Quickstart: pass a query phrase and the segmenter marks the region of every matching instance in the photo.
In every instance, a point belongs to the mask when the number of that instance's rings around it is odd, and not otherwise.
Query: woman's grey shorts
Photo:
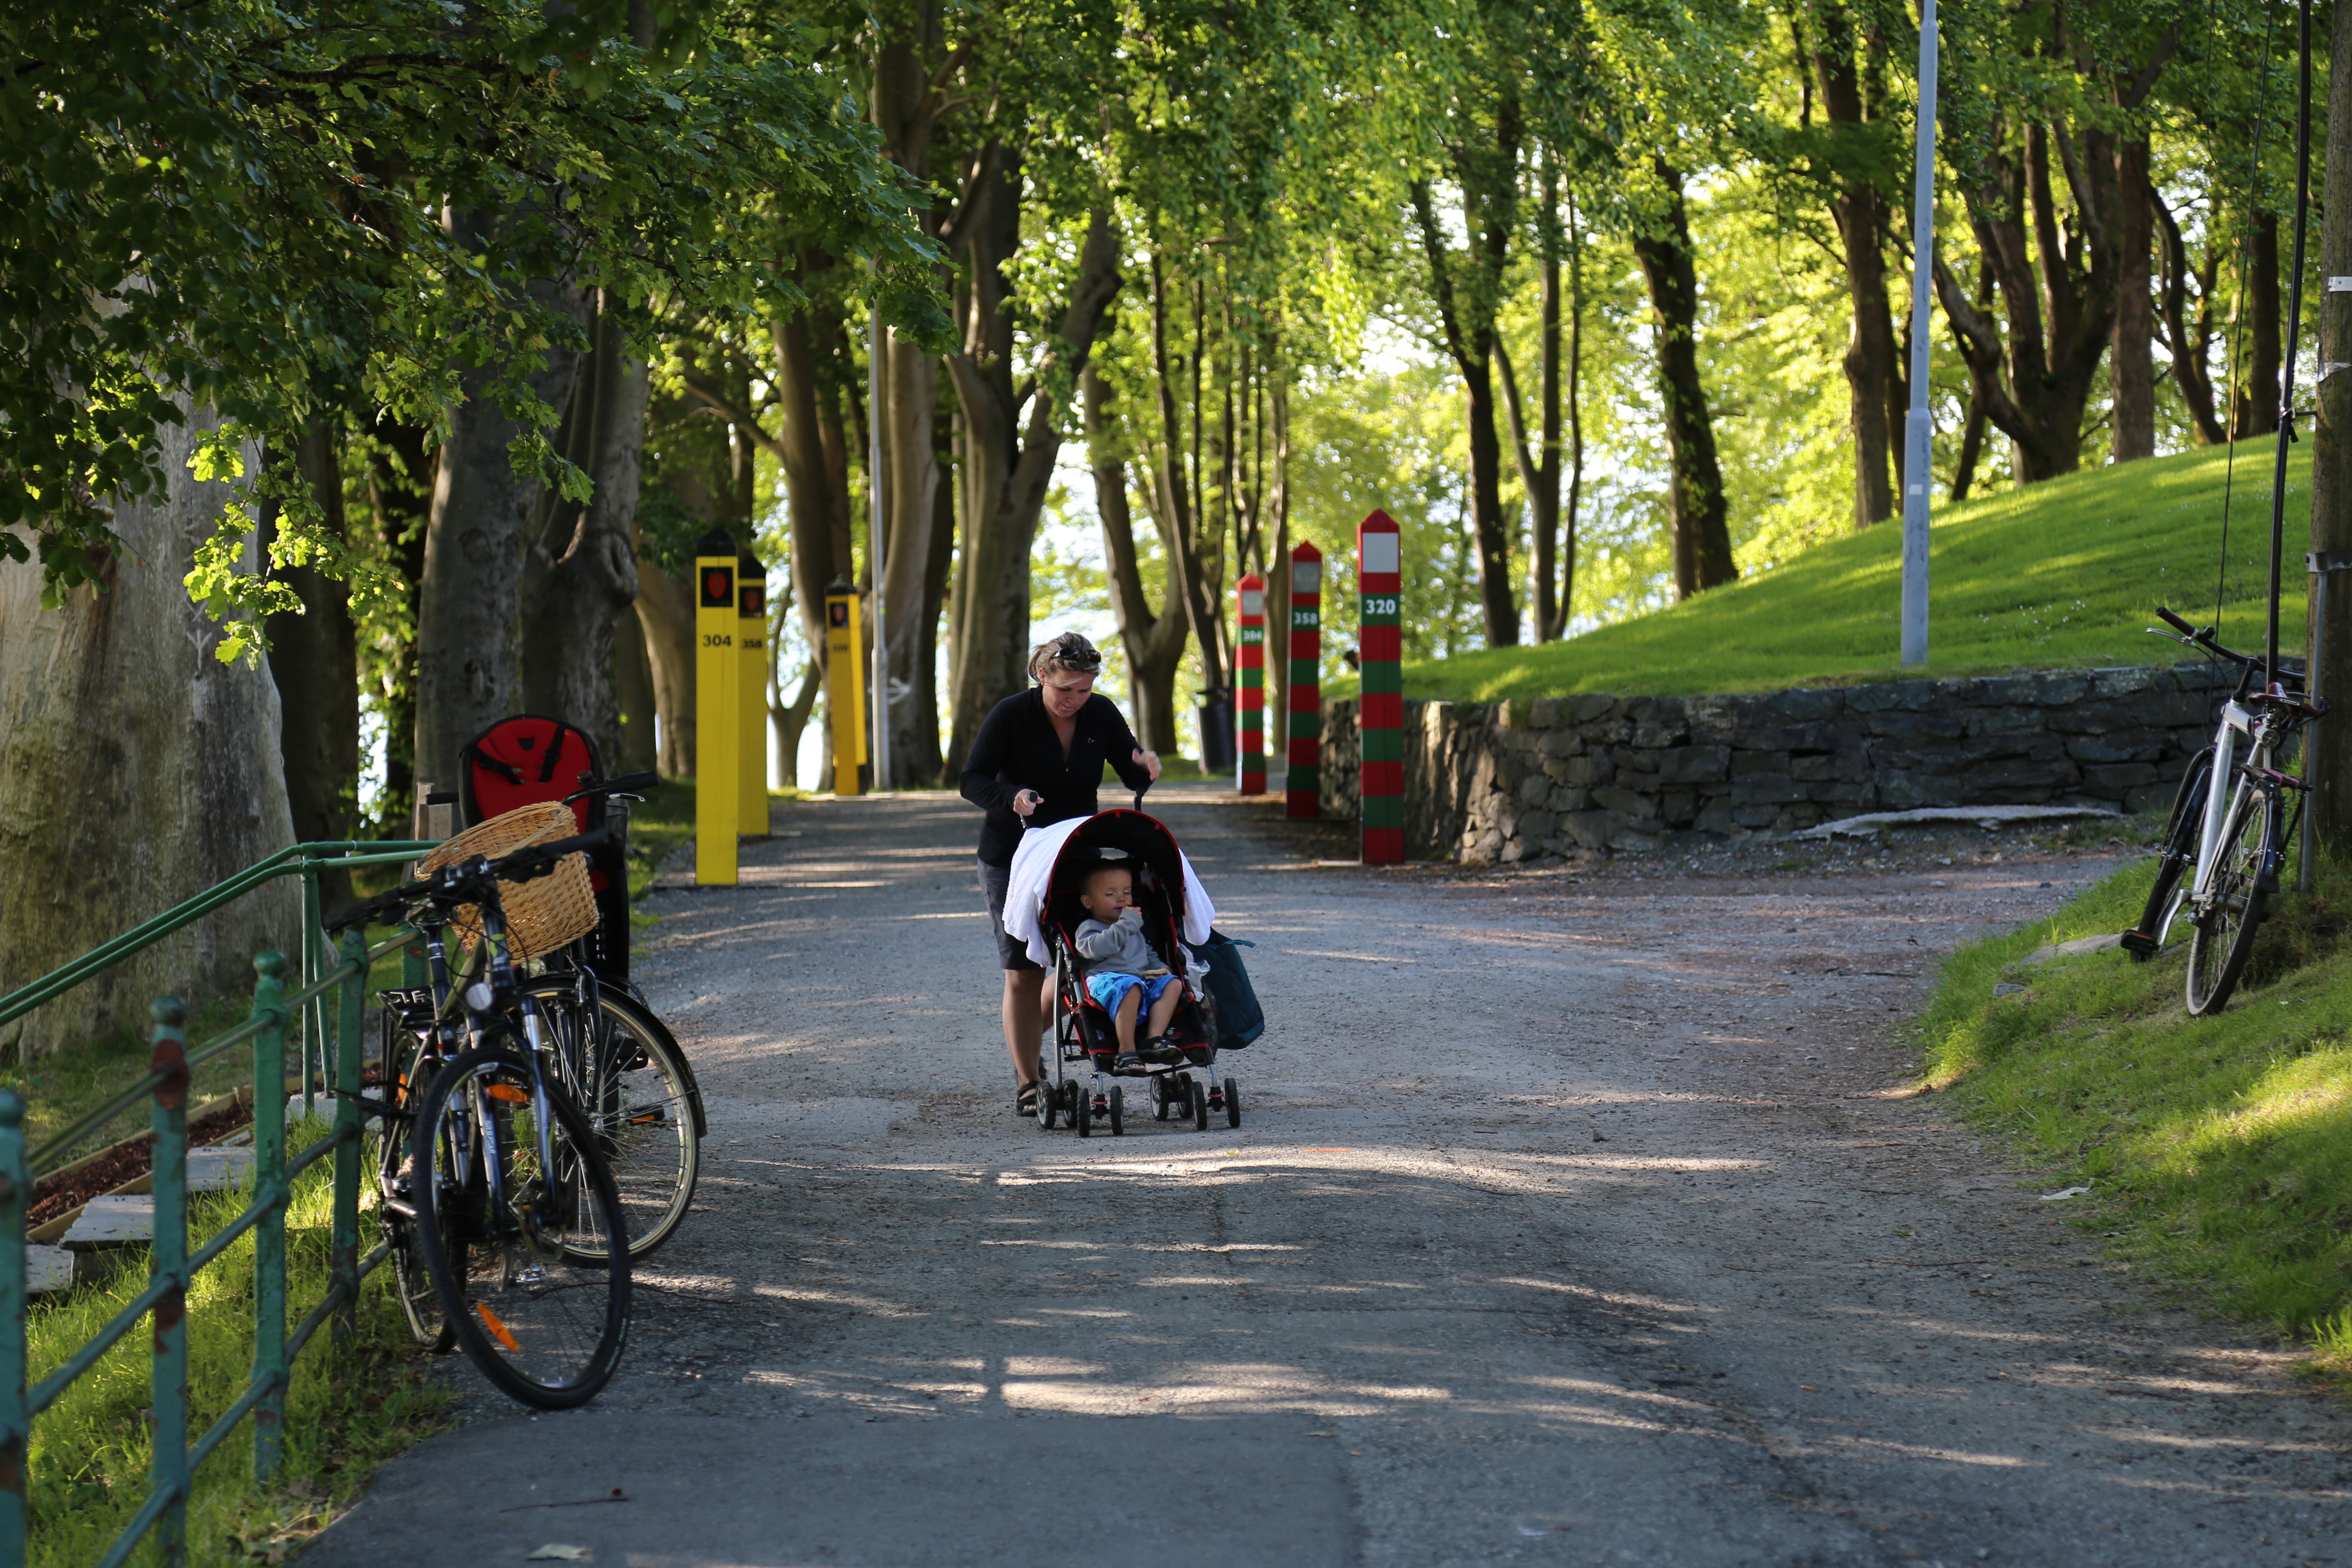
[[[991,919],[1003,968],[1007,971],[1040,972],[1043,967],[1028,958],[1026,940],[1008,936],[1003,924],[1003,909],[1008,890],[1011,867],[992,865],[983,860],[979,862],[980,880]]]

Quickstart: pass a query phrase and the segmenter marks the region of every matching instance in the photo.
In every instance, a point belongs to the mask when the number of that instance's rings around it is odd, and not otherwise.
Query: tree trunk
[[[933,542],[944,478],[937,437],[939,363],[931,354],[891,331],[886,334],[882,371],[886,407],[875,411],[882,452],[886,580],[881,585],[886,611],[885,680],[906,693],[889,706],[890,780],[877,780],[881,788],[920,785],[940,775],[934,678],[937,600],[929,589],[936,555]],[[870,110],[888,157],[919,179],[929,181],[930,136],[948,102],[950,62],[938,0],[919,0],[915,5],[888,13],[876,55]],[[950,214],[936,207],[924,221],[925,232],[936,236]]]
[[[1174,391],[1176,374],[1168,346],[1168,289],[1164,259],[1153,253],[1150,347],[1158,408],[1157,456],[1150,489],[1154,519],[1169,549],[1170,586],[1183,610],[1201,659],[1202,689],[1227,688],[1223,639],[1217,634],[1220,595],[1196,502],[1198,488],[1188,477],[1185,437]]]
[[[882,416],[885,511],[887,518],[886,584],[887,676],[911,698],[936,659],[935,623],[929,586],[934,563],[933,534],[944,480],[934,439],[940,362],[918,345],[886,331],[885,407]],[[889,721],[891,779],[879,787],[918,787],[940,776],[937,721],[911,700],[893,701]]]
[[[2235,435],[2239,439],[2276,432],[2283,353],[2278,217],[2274,212],[2262,208],[2252,216],[2244,283],[2246,332],[2250,352],[2245,362],[2247,378],[2233,395]]]
[[[210,415],[182,407],[187,423],[160,427],[162,491],[114,508],[111,525],[124,545],[100,566],[101,591],[77,589],[58,610],[42,609],[37,563],[0,564],[0,994],[18,987],[292,843],[295,832],[285,789],[278,692],[266,668],[219,663],[220,629],[191,604],[183,580],[230,495],[227,485],[194,481],[186,465]],[[86,1042],[146,1035],[150,1000],[169,992],[196,1007],[250,995],[257,949],[299,955],[301,918],[298,886],[290,878],[271,882],[0,1030],[0,1049],[20,1062]]]
[[[2114,159],[2115,231],[2118,240],[2117,301],[2109,365],[2113,397],[2111,430],[2113,461],[2119,463],[2155,456],[2155,383],[2152,351],[2154,315],[2150,278],[2152,226],[2149,142],[2143,137],[2119,142]]]
[[[1941,259],[1935,262],[1936,287],[1989,419],[2011,439],[2018,482],[2033,482],[2079,468],[2082,423],[2098,363],[2108,348],[2116,296],[2111,247],[2063,239],[2050,166],[2051,131],[2034,123],[2025,128],[2022,157],[1997,159],[1998,203],[1981,200],[1970,186],[1969,212],[1981,253],[1980,268],[1989,268],[2008,316],[2006,345],[1991,314],[1973,308]]]
[[[938,653],[940,647],[940,619],[948,595],[957,539],[954,487],[950,481],[953,462],[950,434],[935,419],[932,431],[939,443],[935,463],[941,480],[934,488],[934,514],[930,535],[930,556],[924,580],[922,612],[911,670],[910,705],[913,714],[909,752],[918,763],[916,780],[951,784],[940,740],[940,699]]]
[[[1266,738],[1270,784],[1281,780],[1287,757],[1291,550],[1289,465],[1290,436],[1288,403],[1289,361],[1277,354],[1269,399],[1274,447],[1274,478],[1272,509],[1272,555],[1265,576]]]
[[[697,736],[695,612],[692,587],[688,581],[655,569],[639,558],[639,594],[635,608],[650,666],[658,730],[657,768],[667,778],[680,779],[695,777]]]
[[[661,760],[657,742],[659,701],[642,619],[633,613],[622,616],[614,629],[612,679],[619,723],[614,748],[605,758],[607,766],[614,774],[656,770]]]
[[[411,835],[415,796],[416,626],[421,603],[424,555],[434,479],[433,459],[426,452],[426,427],[387,423],[377,427],[379,438],[387,449],[373,453],[367,483],[370,505],[382,549],[403,584],[405,601],[404,621],[394,628],[391,647],[373,652],[383,730],[385,769],[376,831],[384,837],[404,837]]]
[[[521,592],[523,704],[528,710],[562,719],[593,736],[609,766],[620,745],[618,713],[612,679],[614,635],[640,591],[633,541],[649,386],[646,364],[627,353],[621,327],[607,304],[592,326],[591,347],[575,383],[565,435],[572,458],[593,481],[593,497],[581,507],[550,495],[535,511],[536,527],[528,542]]]
[[[1893,516],[1895,510],[1890,469],[1895,464],[1894,429],[1888,420],[1897,353],[1880,241],[1886,216],[1884,198],[1867,175],[1836,176],[1828,205],[1841,241],[1841,256],[1849,295],[1850,331],[1843,357],[1854,460],[1854,527],[1859,531]],[[1824,5],[1811,59],[1822,109],[1833,134],[1857,140],[1872,121],[1864,101],[1857,41],[1843,5]]]
[[[357,648],[347,586],[305,563],[279,568],[274,574],[301,600],[302,613],[270,616],[268,664],[281,703],[283,768],[293,828],[298,842],[331,841],[353,837],[360,754]],[[346,529],[338,429],[320,420],[303,432],[293,458],[321,514],[321,526],[328,534],[341,538]],[[321,900],[334,907],[349,901],[352,893],[348,871],[321,873]]]
[[[772,331],[776,353],[779,415],[775,448],[784,477],[790,521],[792,587],[805,640],[821,667],[826,658],[824,601],[828,584],[852,567],[845,554],[837,553],[837,542],[848,533],[845,483],[834,473],[840,456],[827,448],[840,447],[836,413],[829,416],[825,405],[837,404],[819,379],[820,355],[838,335],[836,323],[814,303],[777,323]],[[831,259],[813,253],[801,258],[794,277],[809,286]]]
[[[2147,195],[2162,237],[2165,274],[2162,316],[2173,379],[2189,416],[2197,446],[2221,445],[2229,438],[2218,412],[2210,367],[2213,319],[2213,287],[2218,269],[2210,262],[2201,274],[2192,272],[2184,238],[2168,205],[2152,185]],[[2197,276],[2200,284],[2193,323],[2189,311],[2188,289],[2190,277]],[[2217,256],[2223,243],[2208,236],[2209,257]]]
[[[1972,395],[1968,405],[1950,496],[1951,502],[1956,504],[1966,500],[1973,483],[1975,471],[1980,459],[1987,429],[1987,423],[1982,398]]]
[[[2352,561],[2352,378],[2324,374],[2317,384],[2318,415],[2313,427],[2311,549]],[[2352,858],[2352,724],[2323,720],[2306,730],[2311,825],[2316,849],[2338,862]],[[2312,613],[2308,623],[2320,657],[2312,661],[2317,692],[2342,714],[2352,708],[2352,572],[2335,572],[2315,580],[2326,583],[2325,614]],[[2330,53],[2329,89],[2322,190],[2352,192],[2352,5],[2339,5],[2335,10]],[[2329,290],[2320,294],[2318,359],[2323,365],[2352,361],[2352,296]],[[2324,208],[2318,273],[2325,278],[2352,275],[2352,203],[2335,201]]]
[[[1496,424],[1493,364],[1498,342],[1493,300],[1498,294],[1509,230],[1504,223],[1478,221],[1507,215],[1508,204],[1488,201],[1485,210],[1465,192],[1465,223],[1470,225],[1478,287],[1465,300],[1454,289],[1444,237],[1436,218],[1427,182],[1415,181],[1412,199],[1448,352],[1465,385],[1470,518],[1479,566],[1481,604],[1487,646],[1517,647],[1520,634],[1508,565],[1508,533],[1500,510],[1501,452]],[[1517,187],[1515,144],[1511,180]]]
[[[1030,553],[1061,445],[1061,401],[1049,391],[1082,374],[1103,321],[1120,286],[1118,235],[1106,209],[1092,212],[1066,304],[1034,372],[1037,390],[1029,400],[1025,429],[1020,428],[1020,400],[1012,382],[1013,299],[1004,270],[1019,240],[1018,162],[1006,160],[1003,177],[985,197],[987,211],[970,221],[967,312],[961,344],[946,358],[968,432],[968,458],[976,468],[970,542],[962,564],[970,587],[957,656],[950,765],[966,756],[980,723],[995,703],[1026,684]]]
[[[524,692],[521,662],[521,584],[527,529],[542,486],[516,471],[509,450],[521,428],[482,395],[497,374],[486,366],[466,372],[437,468],[425,552],[418,624],[416,767],[427,781],[455,783],[460,747],[490,724],[517,710]],[[579,356],[557,349],[527,383],[551,408],[566,406]],[[531,293],[569,310],[584,309],[584,302],[544,283],[533,283]]]
[[[1633,246],[1645,277],[1654,310],[1663,413],[1670,462],[1669,516],[1678,600],[1737,579],[1727,525],[1727,506],[1708,406],[1697,362],[1696,334],[1698,294],[1681,174],[1661,162],[1655,167],[1669,200],[1659,226],[1636,234]]]
[[[1096,368],[1090,364],[1080,380],[1097,513],[1105,541],[1106,575],[1129,674],[1132,729],[1148,749],[1171,755],[1176,753],[1174,681],[1185,643],[1187,617],[1167,610],[1154,614],[1143,585],[1134,537],[1125,462],[1114,426],[1111,393]],[[1175,543],[1163,533],[1163,543],[1172,551]]]
[[[824,668],[813,658],[805,668],[798,692],[788,705],[780,700],[780,693],[772,680],[769,705],[772,745],[774,751],[773,770],[782,788],[798,789],[797,756],[806,726],[814,709],[824,683]]]

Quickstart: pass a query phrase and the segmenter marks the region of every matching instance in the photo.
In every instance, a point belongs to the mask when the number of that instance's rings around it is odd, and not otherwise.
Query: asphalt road
[[[1922,994],[1937,954],[1974,929],[2028,919],[2103,866],[2033,856],[1944,869],[1469,877],[1316,865],[1329,841],[1291,837],[1269,811],[1192,791],[1154,796],[1248,952],[1270,1026],[1261,1045],[1224,1058],[1247,1106],[1238,1131],[1129,1119],[1126,1136],[1081,1142],[1012,1117],[991,948],[972,872],[973,815],[949,795],[801,805],[778,814],[791,836],[748,847],[742,889],[656,896],[665,921],[643,976],[698,1064],[712,1121],[697,1212],[641,1274],[638,1321],[625,1371],[592,1410],[534,1419],[494,1399],[460,1363],[468,1421],[388,1468],[373,1496],[304,1553],[305,1564],[484,1564],[562,1543],[606,1564],[948,1568],[1003,1564],[2133,1564],[2346,1563],[2347,1418],[2275,1345],[2158,1303],[1932,1099],[1909,1096],[1894,1031]]]

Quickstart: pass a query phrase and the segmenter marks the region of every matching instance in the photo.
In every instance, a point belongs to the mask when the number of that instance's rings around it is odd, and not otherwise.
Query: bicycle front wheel
[[[522,1058],[500,1047],[477,1047],[452,1059],[427,1089],[420,1105],[411,1159],[419,1222],[415,1232],[457,1340],[493,1384],[521,1403],[546,1409],[575,1408],[593,1396],[612,1376],[625,1342],[630,1291],[628,1253],[618,1193],[587,1122],[556,1085],[547,1085],[549,1163],[542,1163],[530,1068]]]
[[[2189,1013],[2200,1017],[2223,1008],[2242,974],[2273,888],[2283,834],[2283,804],[2276,789],[2252,787],[2233,804],[2216,851],[2218,859],[2190,938],[2186,997]]]
[[[563,1066],[563,1079],[577,1105],[587,1113],[618,1190],[631,1258],[641,1258],[669,1237],[688,1213],[698,1179],[699,1146],[698,1094],[682,1050],[656,1016],[614,990],[600,988],[594,1015],[588,1014],[572,982],[551,975],[528,985]]]

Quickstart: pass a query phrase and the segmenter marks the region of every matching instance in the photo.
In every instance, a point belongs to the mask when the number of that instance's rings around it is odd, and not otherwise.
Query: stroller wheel
[[[1187,1077],[1185,1080],[1188,1089],[1187,1096],[1191,1116],[1196,1131],[1205,1131],[1209,1124],[1209,1098],[1205,1086],[1200,1081]]]
[[[1056,1091],[1052,1086],[1040,1082],[1037,1087],[1036,1104],[1036,1118],[1041,1130],[1050,1131],[1055,1125],[1057,1104]]]
[[[1123,1134],[1123,1089],[1115,1084],[1108,1092],[1108,1118],[1111,1131],[1114,1135]]]
[[[1150,1081],[1150,1091],[1154,1120],[1167,1121],[1171,1113],[1171,1097],[1169,1091],[1171,1086],[1167,1075],[1155,1075]]]
[[[1229,1077],[1223,1081],[1223,1096],[1228,1128],[1239,1128],[1242,1121],[1242,1105],[1237,1085],[1234,1079]]]
[[[1091,1137],[1092,1109],[1089,1097],[1083,1085],[1075,1083],[1070,1086],[1072,1093],[1072,1104],[1070,1110],[1071,1126],[1080,1138]]]

